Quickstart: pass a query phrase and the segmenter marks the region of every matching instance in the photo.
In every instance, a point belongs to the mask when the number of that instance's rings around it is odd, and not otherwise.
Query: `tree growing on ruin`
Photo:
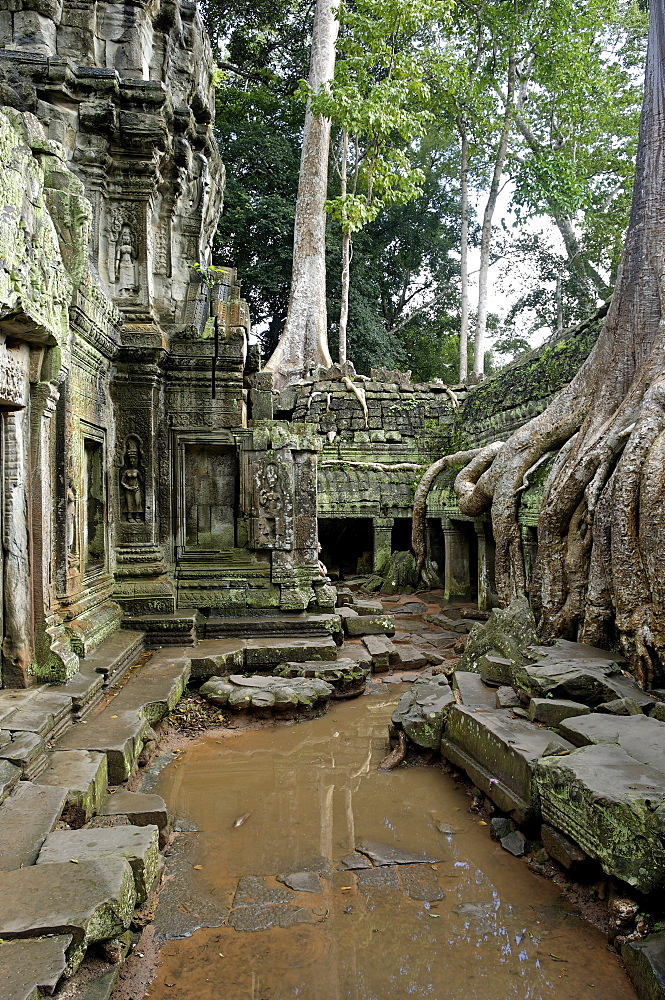
[[[502,604],[527,592],[518,512],[520,495],[533,469],[545,460],[551,463],[545,484],[538,528],[538,558],[528,592],[545,641],[561,636],[607,647],[618,640],[640,682],[648,688],[662,684],[665,674],[665,575],[662,568],[665,522],[665,216],[663,209],[665,166],[665,11],[662,4],[652,4],[643,102],[631,215],[612,303],[597,344],[572,382],[543,412],[514,433],[495,455],[480,456],[464,469],[455,483],[461,511],[475,517],[490,507],[496,544],[496,583]]]

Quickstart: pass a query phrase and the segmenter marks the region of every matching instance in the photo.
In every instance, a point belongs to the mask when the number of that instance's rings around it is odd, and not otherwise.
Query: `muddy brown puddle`
[[[158,788],[174,813],[200,832],[181,835],[175,845],[186,871],[166,882],[157,923],[165,937],[182,933],[182,920],[205,925],[186,937],[164,943],[156,978],[146,995],[152,1000],[402,1000],[411,996],[441,1000],[633,1000],[635,994],[617,958],[607,951],[603,935],[581,920],[552,884],[536,876],[491,840],[478,817],[468,812],[469,797],[436,767],[409,767],[386,773],[376,768],[386,751],[387,724],[401,688],[334,705],[325,717],[295,725],[203,737],[163,771]],[[372,840],[433,861],[350,871],[338,871],[338,863],[361,842]],[[275,880],[275,875],[309,871],[316,893],[294,890]],[[436,822],[455,832],[440,833]],[[240,827],[233,823],[249,812]]]

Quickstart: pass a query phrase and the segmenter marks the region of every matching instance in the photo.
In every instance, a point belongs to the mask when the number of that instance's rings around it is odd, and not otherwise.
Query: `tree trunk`
[[[341,295],[339,329],[339,364],[344,364],[347,359],[347,336],[350,272],[351,244],[351,235],[348,230],[346,209],[342,208],[342,258],[341,281]],[[341,185],[341,194],[342,198],[346,197],[347,191],[348,143],[348,134],[345,128],[342,135],[342,154],[340,171]]]
[[[496,207],[501,177],[507,153],[514,108],[515,70],[514,58],[511,54],[509,60],[506,103],[503,124],[495,159],[492,179],[484,212],[481,236],[477,324],[474,347],[474,374],[484,373],[484,359],[487,317],[488,285],[493,215]]]
[[[328,349],[325,270],[325,233],[326,225],[325,204],[327,193],[328,163],[330,136],[330,120],[313,114],[308,104],[305,117],[294,230],[293,268],[287,319],[277,347],[265,367],[273,372],[275,388],[280,389],[304,374],[307,367],[313,362],[328,367],[333,363]],[[332,0],[316,0],[310,58],[309,87],[315,93],[328,86],[333,77],[335,61],[335,48],[339,25],[334,14]]]
[[[525,474],[549,451],[558,451],[546,481],[538,528],[539,552],[530,592],[544,640],[562,636],[607,646],[618,639],[637,678],[648,687],[660,686],[665,678],[665,575],[662,571],[662,553],[665,546],[665,352],[665,213],[663,209],[665,171],[665,14],[662,4],[652,4],[644,96],[631,216],[614,296],[602,331],[594,349],[572,382],[544,412],[525,425],[506,442],[491,466],[476,482],[479,507],[490,496],[496,547],[497,588],[503,604],[526,590],[518,514],[520,490]]]
[[[468,137],[464,123],[460,120],[458,126],[461,142],[460,188],[461,204],[460,257],[460,278],[461,282],[460,309],[459,376],[460,383],[466,380],[468,373],[468,356],[469,302],[468,271],[468,234],[469,212],[468,175],[469,158]]]

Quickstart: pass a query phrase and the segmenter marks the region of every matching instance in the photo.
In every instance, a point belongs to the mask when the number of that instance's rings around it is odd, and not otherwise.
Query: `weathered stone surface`
[[[335,660],[337,656],[337,645],[331,636],[299,639],[295,638],[267,638],[251,639],[246,641],[245,658],[245,665],[247,669],[262,670],[286,661],[297,662],[319,660],[326,661]]]
[[[615,743],[586,746],[568,755],[543,758],[536,766],[536,778],[545,821],[565,833],[589,855],[599,861],[606,872],[627,882],[642,892],[648,893],[665,885],[665,774],[637,760]]]
[[[32,699],[3,719],[2,724],[3,728],[12,732],[30,732],[38,735],[45,739],[52,739],[66,728],[72,721],[72,698],[50,687],[42,690]]]
[[[515,831],[516,827],[515,822],[508,817],[502,816],[491,817],[489,825],[490,829],[490,835],[494,841],[498,841]]]
[[[440,886],[435,872],[428,866],[419,864],[415,865],[401,864],[397,870],[398,878],[403,890],[410,899],[421,901],[434,902],[445,898],[445,893]]]
[[[343,699],[357,696],[364,691],[370,670],[369,666],[361,662],[347,658],[341,658],[334,662],[321,661],[297,663],[286,663],[278,665],[273,671],[273,675],[287,677],[314,677],[324,681],[332,686],[333,690],[332,697]]]
[[[399,644],[396,648],[397,666],[407,670],[417,670],[428,665],[428,656],[420,649],[417,646],[408,644]]]
[[[63,692],[72,698],[72,713],[75,722],[87,716],[102,700],[106,674],[96,670],[93,664],[83,661],[78,672],[62,687]]]
[[[335,691],[332,685],[316,677],[281,677],[261,675],[246,676],[242,675],[231,675],[226,678],[211,677],[200,689],[200,694],[214,704],[228,707],[235,711],[246,710],[254,712],[260,715],[276,713],[283,715],[312,710],[316,707],[324,707]]]
[[[67,790],[63,788],[52,788],[36,785],[29,782],[21,782],[9,798],[4,801],[0,807],[0,871],[11,871],[22,866],[33,865],[45,839],[51,832],[60,818],[66,801]]]
[[[130,824],[140,827],[154,825],[159,828],[160,849],[164,847],[169,837],[171,821],[166,804],[161,796],[151,793],[132,792],[120,789],[106,798],[100,810],[101,816],[126,816]]]
[[[0,872],[0,897],[4,901],[0,913],[0,938],[5,940],[52,934],[71,934],[73,939],[68,952],[68,962],[74,969],[79,965],[88,944],[116,937],[129,927],[136,900],[133,874],[125,858],[109,856],[97,861],[69,862],[48,865],[34,865],[9,872]]]
[[[191,659],[187,656],[174,656],[172,650],[166,649],[155,652],[149,661],[130,680],[120,691],[113,701],[113,712],[117,713],[133,711],[139,713],[151,724],[165,717],[175,707],[183,693],[191,672]]]
[[[589,707],[578,702],[570,701],[562,699],[532,698],[529,704],[529,718],[533,721],[540,722],[548,726],[556,727],[565,719],[590,714]]]
[[[427,864],[436,863],[442,859],[438,858],[416,855],[398,848],[369,840],[365,840],[357,844],[357,851],[367,856],[376,867],[409,864]]]
[[[21,768],[7,760],[0,760],[0,805],[17,785],[21,778],[22,772]]]
[[[71,862],[93,861],[110,856],[122,856],[128,861],[133,873],[137,903],[141,904],[147,899],[155,886],[159,871],[158,829],[153,825],[141,827],[129,825],[110,829],[90,829],[71,831],[55,831],[47,836],[37,858],[37,865]]]
[[[560,831],[546,823],[541,824],[540,837],[547,854],[569,871],[575,872],[588,862],[588,857],[575,842]]]
[[[8,731],[0,731],[0,759],[10,761],[18,766],[29,776],[33,773],[35,769],[40,767],[45,759],[45,741],[35,733],[27,732],[20,732],[12,734]]]
[[[495,708],[495,690],[485,685],[478,674],[466,671],[456,670],[453,680],[453,688],[460,703],[469,707],[486,708]]]
[[[345,634],[352,637],[357,636],[394,635],[396,626],[393,616],[382,613],[372,615],[368,614],[355,617],[344,617],[343,622],[344,630]]]
[[[621,955],[639,1000],[661,1000],[665,995],[665,932],[660,931],[641,940],[623,942],[621,949]]]
[[[145,634],[139,629],[119,629],[87,655],[84,661],[85,672],[82,676],[87,676],[87,672],[91,670],[102,675],[103,685],[108,687],[116,683],[131,665],[136,663],[143,649]],[[72,695],[75,703],[81,698],[80,680],[73,678],[73,684]]]
[[[149,726],[147,720],[133,710],[119,712],[111,710],[112,703],[88,723],[82,722],[73,727],[59,742],[59,747],[64,750],[75,749],[97,751],[105,754],[108,762],[108,776],[111,784],[118,784],[126,780],[133,771],[143,746]]]
[[[452,692],[444,674],[431,677],[424,677],[416,681],[402,697],[392,716],[393,725],[404,730],[408,738],[414,743],[425,748],[438,749],[444,725],[445,712],[454,701]]]
[[[512,602],[507,609],[494,609],[487,622],[472,627],[465,651],[460,662],[460,670],[479,672],[480,657],[488,654],[501,657],[511,661],[515,665],[519,665],[527,661],[529,648],[538,642],[534,619],[527,600],[523,598]]]
[[[455,705],[449,710],[441,746],[442,755],[465,771],[472,781],[503,811],[519,822],[525,822],[537,817],[540,803],[535,778],[536,764],[544,751],[553,741],[564,749],[573,750],[572,745],[548,731],[540,729],[520,719],[511,718],[506,712]]]
[[[177,651],[189,656],[191,660],[191,678],[207,678],[213,676],[222,676],[242,670],[245,658],[245,642],[239,638],[218,638],[213,640],[207,639],[190,648],[180,647]]]
[[[398,655],[396,648],[390,640],[382,637],[372,635],[368,635],[362,640],[364,645],[371,658],[372,671],[376,673],[382,673],[388,671],[392,664],[396,662]]]
[[[67,953],[72,941],[72,936],[67,933],[49,937],[0,942],[0,979],[4,1000],[38,1000],[44,994],[52,994],[67,969]]]
[[[608,702],[602,703],[596,707],[598,711],[610,714],[625,716],[642,714],[642,708],[633,698],[621,698]]]
[[[521,857],[525,854],[526,848],[526,839],[520,830],[514,830],[502,837],[499,841],[502,847],[510,853],[517,857]]]
[[[517,695],[512,687],[503,686],[497,689],[495,699],[495,707],[498,709],[502,709],[518,707],[520,703]]]
[[[622,697],[635,695],[638,701],[653,703],[639,688],[622,675],[617,664],[610,660],[580,655],[557,658],[552,654],[536,663],[517,666],[514,673],[514,685],[522,697],[544,697],[548,695],[553,697],[573,700],[593,706]]]
[[[338,862],[338,867],[343,870],[359,870],[371,868],[372,864],[364,855],[357,851],[355,851],[346,856]]]
[[[510,685],[512,681],[512,660],[492,653],[487,653],[480,656],[477,661],[478,670],[482,679],[485,683],[497,686],[506,685]]]
[[[576,746],[609,743],[616,743],[637,760],[665,773],[665,724],[644,715],[624,717],[611,716],[594,713],[585,717],[565,720],[561,725],[560,730],[563,736]]]
[[[380,616],[384,614],[383,606],[380,601],[374,601],[354,600],[351,606],[358,616],[369,616],[374,617],[378,615]]]
[[[108,768],[106,754],[82,750],[68,750],[49,753],[49,762],[46,769],[35,781],[40,785],[57,787],[66,790],[66,801],[62,817],[71,825],[80,826],[99,810],[107,789],[108,781]]]
[[[314,893],[319,893],[323,891],[323,886],[320,876],[314,872],[297,872],[289,874],[276,876],[277,881],[287,886],[294,891]]]

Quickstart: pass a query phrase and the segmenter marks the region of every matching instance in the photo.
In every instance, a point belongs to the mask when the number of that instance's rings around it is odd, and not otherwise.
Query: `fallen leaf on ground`
[[[233,828],[237,828],[243,825],[251,815],[251,811],[237,818],[233,824]]]
[[[204,866],[202,865],[195,865],[193,866],[194,870],[202,870]]]

